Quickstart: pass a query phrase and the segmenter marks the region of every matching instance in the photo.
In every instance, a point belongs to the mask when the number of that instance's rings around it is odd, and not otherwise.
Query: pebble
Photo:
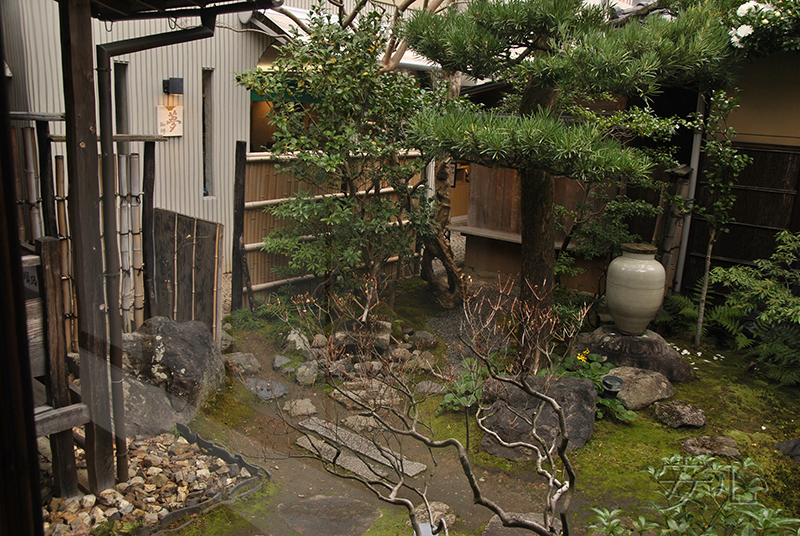
[[[170,512],[208,500],[224,488],[230,489],[252,476],[249,471],[236,465],[228,465],[225,461],[206,453],[196,445],[169,434],[152,437],[138,437],[129,442],[129,480],[121,483],[96,495],[90,494],[70,499],[52,498],[43,504],[44,536],[87,536],[100,525],[107,522],[120,523],[124,522],[143,523],[147,526],[154,526]],[[78,458],[83,459],[83,450],[77,449]]]

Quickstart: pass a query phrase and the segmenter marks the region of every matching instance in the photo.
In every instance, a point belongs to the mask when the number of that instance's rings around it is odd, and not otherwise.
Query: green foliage
[[[483,385],[488,376],[488,368],[475,358],[467,358],[462,361],[463,368],[460,372],[458,377],[452,384],[448,386],[449,392],[445,394],[443,399],[436,411],[436,415],[446,411],[451,411],[453,412],[471,408],[481,401]]]
[[[640,516],[633,524],[633,528],[640,533],[649,530],[660,535],[735,535],[749,536],[773,534],[800,534],[800,519],[788,518],[782,510],[769,508],[761,502],[760,497],[767,489],[759,467],[749,458],[739,462],[724,463],[710,456],[674,456],[662,459],[663,465],[657,469],[650,467],[647,471],[659,485],[660,502],[650,502],[656,514],[655,520],[648,520]],[[622,510],[593,509],[597,514],[597,521],[589,527],[604,534],[617,536],[630,534],[631,530],[623,524],[620,518]]]
[[[800,326],[787,324],[769,325],[758,322],[756,326],[755,335],[757,340],[748,351],[747,355],[755,360],[766,368],[765,375],[771,379],[783,385],[800,385]]]
[[[427,162],[424,150],[421,157],[409,156],[410,151],[424,149],[410,142],[405,134],[409,119],[420,108],[438,101],[440,95],[420,88],[413,76],[398,72],[382,72],[376,58],[385,45],[384,29],[379,13],[363,14],[356,28],[344,28],[315,7],[309,25],[311,33],[308,39],[296,39],[285,47],[270,71],[258,69],[237,75],[237,82],[275,104],[267,116],[276,128],[273,153],[290,157],[282,168],[309,188],[269,210],[285,223],[264,240],[264,250],[284,255],[294,273],[306,272],[347,277],[354,273],[376,277],[389,257],[399,255],[402,264],[413,256],[415,242],[431,234],[432,209],[426,201],[425,180],[417,175]]]
[[[232,311],[228,319],[235,331],[256,331],[262,327],[262,322],[249,308],[245,307],[234,311]]]

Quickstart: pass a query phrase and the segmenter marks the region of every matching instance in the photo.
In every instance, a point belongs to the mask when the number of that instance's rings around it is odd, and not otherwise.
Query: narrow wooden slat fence
[[[281,225],[281,221],[266,210],[270,207],[282,203],[301,191],[317,196],[343,195],[326,193],[320,187],[313,187],[280,170],[280,165],[288,161],[288,157],[280,157],[266,153],[248,153],[246,157],[246,163],[243,177],[238,177],[235,186],[234,198],[236,203],[238,189],[244,190],[238,194],[241,196],[242,242],[253,291],[257,295],[271,292],[281,285],[290,284],[299,292],[312,291],[320,284],[319,278],[311,274],[289,277],[280,274],[280,269],[288,265],[286,258],[280,255],[270,254],[262,250],[263,239]],[[234,262],[234,286],[239,286],[245,292],[244,283],[240,276],[237,280],[237,263]],[[237,235],[237,206],[234,210],[234,234]],[[393,189],[384,187],[380,193],[384,195],[392,195]],[[233,307],[242,302],[233,296]],[[389,266],[386,271],[390,274],[397,267]],[[238,243],[235,235],[234,244]]]
[[[153,312],[157,316],[163,316],[176,320],[197,320],[207,325],[213,337],[218,343],[221,326],[221,307],[220,290],[222,270],[222,250],[223,226],[218,223],[205,221],[162,209],[154,209],[153,235],[153,246],[156,260],[153,273],[155,300]]]

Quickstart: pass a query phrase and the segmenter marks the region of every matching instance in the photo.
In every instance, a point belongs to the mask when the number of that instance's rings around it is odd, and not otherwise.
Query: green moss
[[[418,330],[426,330],[430,329],[427,323],[428,318],[444,313],[446,309],[436,303],[433,299],[427,283],[420,278],[410,278],[399,282],[394,309],[398,319],[403,319],[403,327],[408,327]]]
[[[253,420],[256,412],[254,408],[264,404],[254,393],[250,392],[242,382],[227,375],[225,385],[217,393],[210,397],[202,410],[202,414],[209,419],[216,421],[230,429],[240,429],[244,424]]]
[[[380,508],[382,515],[364,535],[365,536],[407,536],[411,533],[411,529],[405,524],[408,519],[407,510],[403,508],[392,509]]]

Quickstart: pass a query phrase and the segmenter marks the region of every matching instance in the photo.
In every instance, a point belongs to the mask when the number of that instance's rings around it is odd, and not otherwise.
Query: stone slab
[[[379,447],[372,442],[364,438],[328,422],[313,417],[298,424],[303,428],[318,434],[326,439],[337,443],[355,452],[381,464],[394,468],[399,462],[404,474],[410,477],[414,477],[427,469],[426,465],[418,462],[411,461],[390,449],[385,447]]]
[[[368,464],[356,456],[347,452],[339,451],[339,455],[336,459],[337,449],[324,441],[311,436],[302,436],[297,439],[296,444],[316,456],[329,463],[333,463],[335,457],[336,460],[335,464],[339,467],[356,475],[365,479],[372,480],[385,477],[389,474],[384,470]]]

